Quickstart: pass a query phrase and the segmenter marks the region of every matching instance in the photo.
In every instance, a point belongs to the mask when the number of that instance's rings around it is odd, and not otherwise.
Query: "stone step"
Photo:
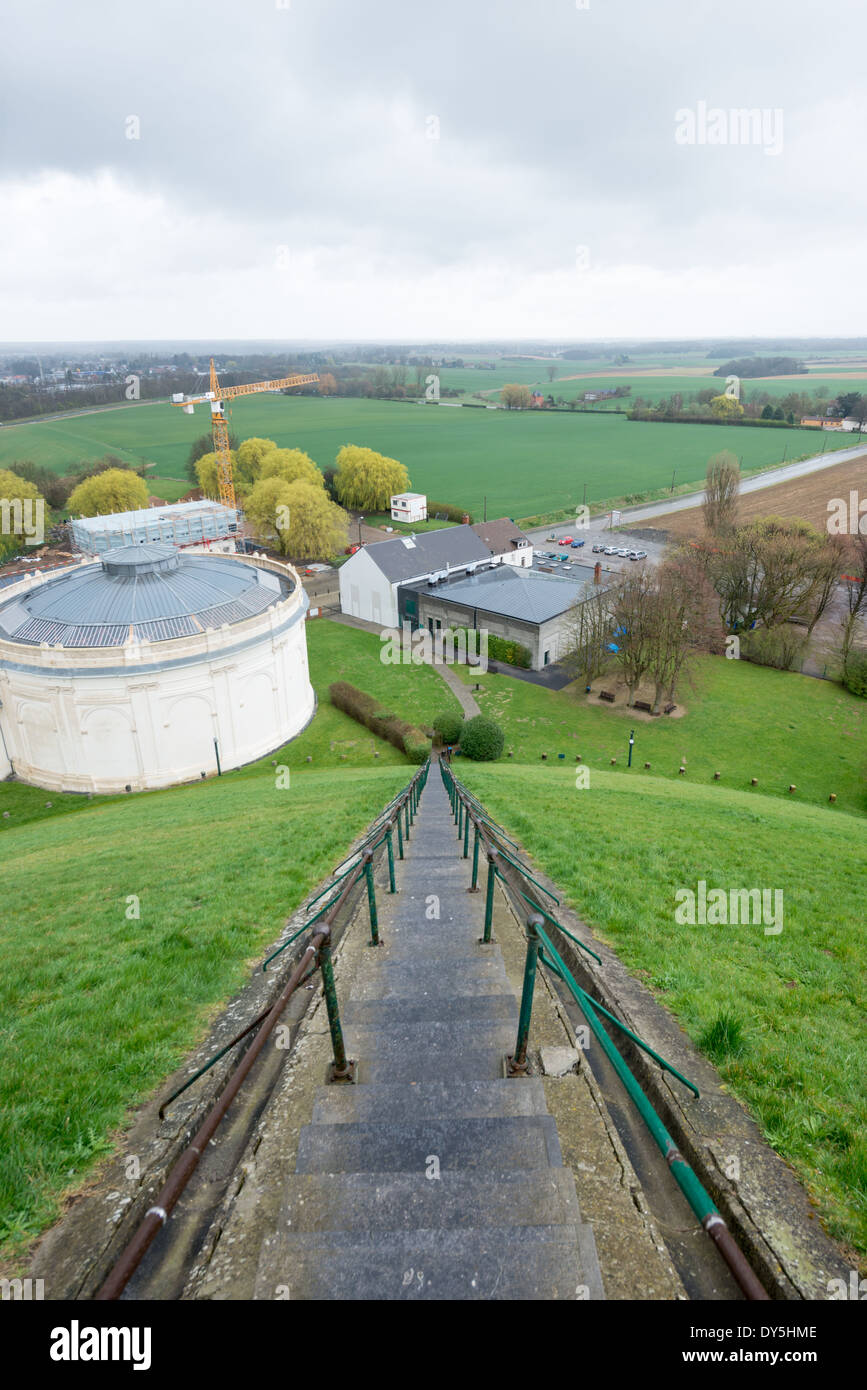
[[[367,1054],[348,1049],[351,1059],[357,1063],[357,1082],[363,1086],[396,1083],[423,1083],[440,1077],[462,1082],[485,1081],[491,1082],[504,1078],[504,1058],[511,1053],[513,1046],[486,1049],[481,1047],[466,1048],[463,1052],[457,1052],[452,1045],[431,1047],[423,1053],[401,1054],[399,1050],[386,1053],[375,1042]]]
[[[537,1076],[524,1078],[461,1082],[450,1080],[426,1080],[422,1082],[323,1086],[316,1090],[312,1119],[312,1124],[424,1122],[430,1119],[469,1118],[489,1118],[548,1113],[542,1082]]]
[[[384,963],[377,968],[366,970],[352,986],[350,997],[355,1000],[417,997],[422,996],[441,997],[474,996],[507,991],[510,987],[502,960],[489,955],[476,960],[443,962],[434,975],[419,962],[401,961]]]
[[[518,1014],[517,999],[510,993],[493,993],[489,995],[452,997],[430,996],[409,999],[350,1001],[341,1009],[341,1018],[345,1024],[381,1024],[416,1023],[434,1020],[445,1021],[472,1020],[480,1024],[493,1021],[516,1022]]]
[[[354,1232],[475,1229],[505,1226],[509,1227],[575,1225],[582,1221],[572,1175],[565,1167],[540,1170],[496,1172],[461,1171],[443,1172],[439,1178],[429,1178],[423,1173],[313,1173],[292,1175],[286,1179],[277,1225],[277,1233],[312,1234],[328,1231]]]
[[[484,1230],[420,1230],[409,1232],[376,1232],[366,1237],[354,1232],[337,1232],[306,1236],[279,1233],[268,1238],[263,1245],[255,1293],[257,1299],[353,1301],[361,1297],[368,1301],[580,1300],[603,1295],[594,1260],[585,1268],[582,1256],[590,1228],[571,1225],[548,1227],[503,1227]]]
[[[433,1019],[387,1023],[346,1023],[343,1030],[347,1046],[350,1050],[384,1059],[391,1056],[411,1055],[424,1057],[436,1052],[448,1054],[450,1050],[462,1056],[472,1050],[513,1049],[516,1038],[516,1026],[503,1020],[480,1021],[472,1018],[459,1018],[450,1020]]]
[[[465,1169],[500,1171],[511,1169],[536,1169],[563,1165],[555,1121],[548,1114],[500,1118],[468,1119],[433,1119],[423,1122],[388,1124],[364,1123],[304,1126],[300,1133],[296,1172],[393,1172],[424,1173],[432,1155],[437,1158],[440,1170]]]

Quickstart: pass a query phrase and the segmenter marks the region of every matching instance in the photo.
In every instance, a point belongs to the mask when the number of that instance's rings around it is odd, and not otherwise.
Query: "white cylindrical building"
[[[244,558],[190,553],[165,543],[125,547],[50,576],[29,578],[4,590],[0,599],[0,774],[55,791],[107,793],[163,787],[201,777],[246,764],[280,747],[306,727],[316,707],[308,669],[305,624],[308,603],[300,579],[292,567],[261,557]]]

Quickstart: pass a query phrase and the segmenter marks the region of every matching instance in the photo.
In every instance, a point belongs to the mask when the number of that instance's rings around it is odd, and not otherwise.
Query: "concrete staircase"
[[[311,1124],[301,1131],[295,1175],[288,1178],[277,1228],[262,1244],[255,1296],[317,1300],[482,1299],[598,1299],[604,1297],[591,1227],[582,1222],[572,1175],[563,1165],[555,1122],[547,1112],[541,1079],[503,1079],[503,1059],[514,1048],[518,1009],[497,945],[481,945],[485,896],[466,893],[469,877],[438,771],[432,769],[398,875],[398,895],[378,894],[383,947],[370,948],[342,1014],[348,1052],[358,1063],[357,1084],[321,1086],[317,1093]]]

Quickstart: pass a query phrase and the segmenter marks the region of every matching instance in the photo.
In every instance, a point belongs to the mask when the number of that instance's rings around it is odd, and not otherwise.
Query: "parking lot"
[[[618,572],[631,571],[643,563],[659,563],[665,547],[660,543],[631,537],[624,531],[611,531],[601,520],[580,528],[563,524],[527,532],[534,545],[534,565],[551,566],[569,572],[569,561],[563,562],[561,557],[566,554],[577,563],[590,566],[600,561],[604,571]],[[582,547],[561,546],[560,541],[568,538],[585,541]],[[627,552],[643,553],[640,560],[632,561]],[[624,551],[628,554],[604,554],[606,548]],[[549,555],[557,555],[557,560],[549,559]]]

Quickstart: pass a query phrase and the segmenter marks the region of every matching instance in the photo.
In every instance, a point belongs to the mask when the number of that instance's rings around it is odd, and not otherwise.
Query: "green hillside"
[[[867,842],[862,821],[726,789],[592,770],[589,789],[576,790],[574,768],[466,764],[460,759],[459,774],[509,832],[516,836],[566,895],[567,901],[649,986],[717,1066],[734,1093],[745,1102],[772,1145],[791,1162],[808,1185],[833,1235],[867,1253],[867,1030],[865,1024],[864,884],[867,873]],[[767,935],[762,925],[679,925],[675,920],[676,890],[695,889],[700,878],[710,887],[782,889],[783,931]]]

